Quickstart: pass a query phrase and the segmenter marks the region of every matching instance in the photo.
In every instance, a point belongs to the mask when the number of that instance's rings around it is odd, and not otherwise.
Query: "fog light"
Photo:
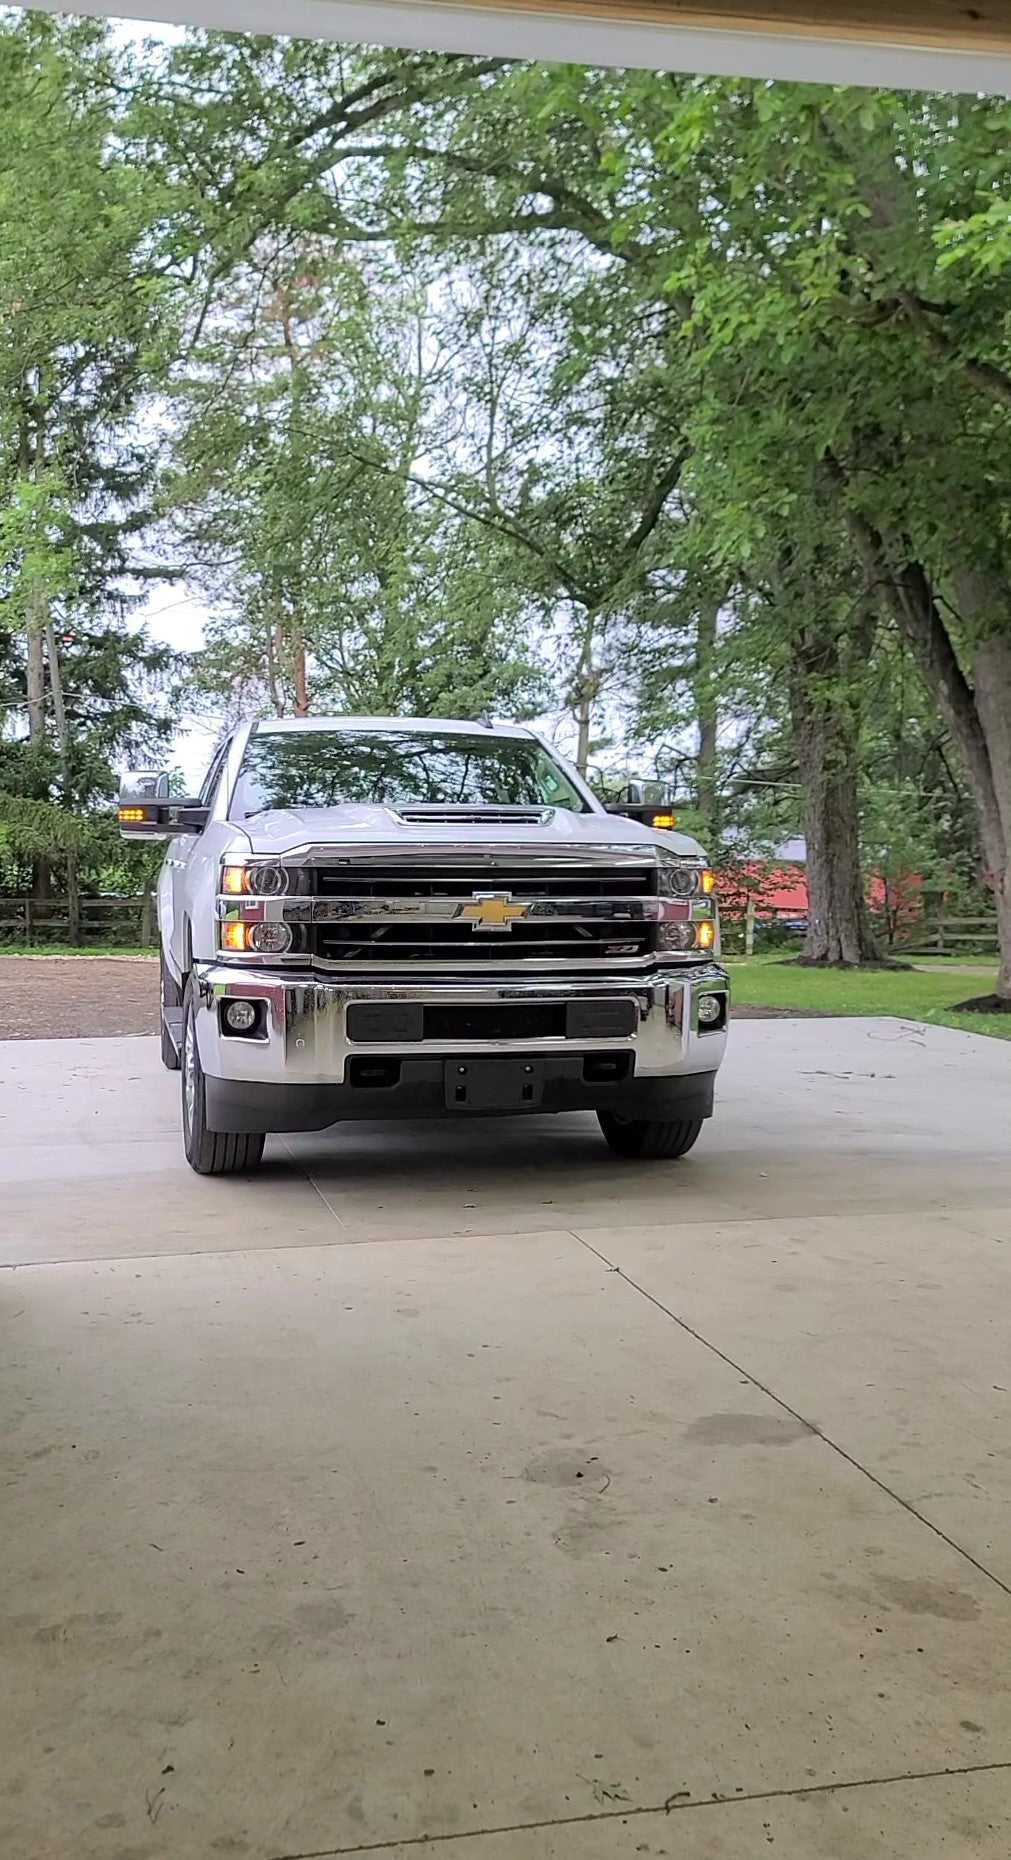
[[[707,1027],[715,1026],[721,1021],[723,1014],[723,998],[720,994],[710,993],[700,997],[698,1004],[698,1021],[700,1026]]]
[[[245,1000],[230,1000],[224,1005],[223,1016],[226,1026],[230,1031],[241,1034],[250,1032],[256,1024],[259,1016],[258,1008],[253,1002]]]
[[[266,922],[249,926],[249,946],[261,953],[284,954],[292,947],[292,930],[285,922]]]

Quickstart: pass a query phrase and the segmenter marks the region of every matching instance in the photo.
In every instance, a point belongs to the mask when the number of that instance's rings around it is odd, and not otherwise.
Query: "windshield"
[[[257,733],[246,749],[230,811],[236,820],[267,809],[326,807],[348,802],[371,805],[555,806],[582,813],[592,811],[564,771],[541,745],[532,739],[445,732],[319,730]]]

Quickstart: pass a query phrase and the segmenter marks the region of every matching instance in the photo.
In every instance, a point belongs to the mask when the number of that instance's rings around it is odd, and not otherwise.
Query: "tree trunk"
[[[70,773],[69,762],[70,746],[59,655],[54,626],[50,619],[44,628],[54,720],[60,757],[64,805],[70,806]],[[72,850],[67,853],[66,870],[66,884],[68,911],[68,941],[72,947],[80,943],[80,906],[76,852]]]
[[[803,797],[808,903],[808,929],[801,961],[813,965],[859,966],[884,960],[871,931],[860,858],[858,784],[859,764],[858,725],[850,693],[844,691],[837,642],[829,636],[806,636],[793,642],[790,682],[791,719]]]
[[[971,673],[975,704],[987,749],[1000,838],[998,844],[988,847],[986,881],[994,891],[1001,957],[996,993],[1011,1005],[1011,638],[1009,614],[1011,592],[972,571],[963,571],[955,577],[956,594],[964,621],[979,632],[979,641],[972,656]]]
[[[1000,956],[999,971],[996,986],[996,994],[1001,1005],[1011,1012],[1011,874],[1005,866],[1001,884],[995,887],[995,898]]]
[[[266,644],[265,667],[269,694],[276,716],[283,717],[285,709],[284,700],[278,683],[277,670],[278,658],[283,651],[283,627],[279,625],[275,627],[268,625],[266,633]]]
[[[847,518],[869,579],[886,593],[897,625],[959,751],[968,785],[973,795],[986,867],[985,877],[994,894],[1001,959],[994,1004],[1011,1013],[1011,638],[1008,631],[1009,591],[975,568],[955,572],[956,595],[968,630],[976,635],[971,684],[961,667],[926,570],[915,560],[893,568],[884,538],[860,513],[850,510]]]
[[[33,592],[30,597],[27,618],[26,684],[29,740],[33,746],[42,747],[46,741],[44,635],[47,616],[45,601]],[[39,901],[49,898],[52,892],[52,874],[49,860],[37,857],[32,864],[32,894]]]
[[[298,717],[308,716],[310,707],[307,681],[306,654],[304,640],[300,628],[296,626],[292,628],[291,642],[294,694],[294,715]]]
[[[713,668],[719,612],[718,602],[701,608],[697,619],[695,698],[698,722],[697,791],[697,806],[703,825],[703,830],[712,847],[719,837],[717,752],[718,746],[718,693]]]
[[[30,616],[27,635],[26,681],[29,740],[33,745],[41,745],[45,739],[45,695],[44,614],[33,612]]]
[[[592,706],[591,685],[584,677],[577,699],[576,717],[577,727],[577,740],[575,764],[578,772],[585,780],[588,766],[591,740]]]
[[[580,775],[585,779],[587,774],[592,738],[593,706],[600,689],[600,675],[593,664],[597,614],[594,607],[585,607],[579,654],[573,677],[570,699],[573,707],[577,729],[577,740],[575,764]]]

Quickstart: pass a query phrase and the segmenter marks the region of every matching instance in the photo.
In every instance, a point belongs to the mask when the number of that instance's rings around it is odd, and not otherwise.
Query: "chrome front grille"
[[[498,864],[485,870],[451,865],[427,867],[400,862],[389,867],[364,863],[337,867],[320,866],[313,870],[313,889],[317,896],[356,898],[422,898],[471,899],[476,890],[506,890],[523,899],[656,897],[657,893],[657,870],[654,864],[603,866],[596,864],[558,866]]]
[[[384,866],[362,863],[315,868],[309,955],[321,967],[439,968],[457,971],[645,965],[657,949],[657,872],[654,863],[493,864],[483,869],[477,862]]]

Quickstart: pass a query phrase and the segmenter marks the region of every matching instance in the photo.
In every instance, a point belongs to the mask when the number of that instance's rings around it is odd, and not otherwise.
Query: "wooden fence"
[[[933,955],[946,956],[996,953],[998,946],[997,923],[995,914],[975,916],[947,916],[924,920],[904,931],[896,942],[896,952],[905,955]]]
[[[904,925],[889,945],[885,923],[872,916],[872,923],[880,943],[899,957],[934,956],[990,957],[998,952],[997,915],[988,913],[976,915],[942,915],[926,917],[913,924]],[[785,923],[800,921],[805,913],[780,911],[749,902],[746,908],[721,909],[724,951],[729,954],[749,954],[769,947],[770,933],[786,940]],[[795,931],[790,939],[799,951],[802,935]]]
[[[133,897],[82,897],[72,902],[65,898],[0,897],[0,943],[25,948],[65,944],[72,947],[154,947],[157,937],[154,896],[150,894]]]

